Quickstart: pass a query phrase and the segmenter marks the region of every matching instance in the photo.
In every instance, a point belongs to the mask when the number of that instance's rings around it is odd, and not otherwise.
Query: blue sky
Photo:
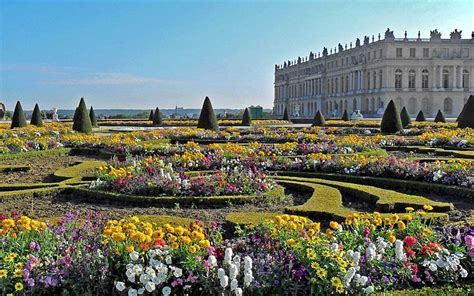
[[[74,108],[82,95],[88,104],[98,108],[170,108],[176,105],[199,109],[205,96],[209,96],[215,108],[241,108],[254,104],[271,107],[273,99],[273,80],[274,64],[308,54],[310,50],[317,52],[324,46],[334,48],[339,42],[345,44],[367,35],[383,34],[387,27],[395,31],[395,37],[402,37],[405,30],[414,38],[420,29],[423,37],[428,37],[430,30],[437,28],[446,38],[454,28],[462,29],[464,38],[469,38],[474,28],[474,6],[472,1],[337,1],[287,2],[253,1],[213,2],[189,1],[168,2],[158,1],[14,1],[0,0],[0,98],[11,110],[16,100],[21,99],[24,109],[30,110],[37,101],[42,108]]]

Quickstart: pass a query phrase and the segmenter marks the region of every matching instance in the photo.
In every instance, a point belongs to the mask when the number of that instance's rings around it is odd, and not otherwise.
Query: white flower
[[[366,294],[370,294],[374,292],[374,288],[373,286],[369,286],[365,288],[364,291]]]
[[[128,296],[136,296],[138,295],[138,291],[136,289],[132,288],[131,287],[128,291]]]
[[[332,245],[331,243],[330,249],[332,252],[336,252],[339,248],[339,245],[337,243],[333,243]]]
[[[468,272],[463,268],[461,266],[460,270],[460,274],[462,278],[466,278],[468,276]]]
[[[371,242],[368,246],[366,250],[366,256],[368,262],[376,257],[376,248],[375,244]]]
[[[225,275],[225,270],[223,268],[219,268],[217,272],[218,276],[219,279],[223,278]]]
[[[352,279],[356,273],[356,268],[352,267],[350,267],[345,275],[343,281],[344,279],[344,284],[347,288],[352,280]]]
[[[143,287],[138,289],[138,294],[141,295],[145,292],[145,288]]]
[[[368,281],[368,277],[366,276],[359,276],[357,280],[357,285],[360,286],[364,286],[366,285]]]
[[[238,270],[236,265],[232,263],[231,263],[229,267],[229,275],[231,279],[232,279],[236,278],[238,274]]]
[[[175,268],[174,271],[174,275],[177,279],[178,278],[182,276],[182,269],[178,268]]]
[[[162,292],[163,296],[167,296],[171,294],[171,288],[169,286],[165,286],[164,288],[163,286]]]
[[[399,261],[404,261],[407,259],[406,256],[406,255],[403,249],[403,241],[397,239],[395,242],[395,251],[396,259]]]
[[[156,287],[154,282],[150,281],[146,283],[145,288],[149,293],[152,293],[155,289]]]
[[[124,282],[118,281],[117,281],[115,285],[116,289],[121,292],[124,291],[124,290],[126,287]]]
[[[224,259],[224,263],[230,264],[229,263],[231,262],[232,258],[233,252],[231,248],[226,248],[225,253]]]
[[[251,257],[247,256],[245,256],[244,259],[244,269],[247,270],[251,270],[252,268],[252,261]]]
[[[167,264],[169,265],[172,264],[172,257],[169,255],[168,254],[165,258],[166,265]]]
[[[146,274],[142,274],[141,276],[140,274],[140,279],[139,279],[142,284],[144,285],[150,280],[150,276]]]
[[[148,266],[145,270],[146,274],[150,276],[150,278],[154,277],[156,274],[155,270],[152,267]]]
[[[139,259],[139,253],[135,251],[132,251],[129,255],[132,261],[135,261]]]
[[[208,260],[211,266],[213,267],[217,266],[217,260],[215,256],[211,255],[208,258]]]
[[[447,263],[441,259],[437,259],[436,261],[436,265],[440,268],[444,268],[448,265],[445,264]]]
[[[220,279],[220,283],[221,287],[225,289],[228,285],[229,278],[227,277],[229,276],[225,276],[221,278]]]
[[[243,290],[241,288],[237,288],[235,291],[235,295],[238,296],[242,296],[243,294]]]
[[[230,286],[231,291],[233,291],[237,289],[238,287],[238,283],[237,279],[233,278],[235,279],[232,279]]]
[[[250,284],[253,280],[253,276],[251,272],[246,272],[244,275],[244,282],[245,286],[249,286]]]

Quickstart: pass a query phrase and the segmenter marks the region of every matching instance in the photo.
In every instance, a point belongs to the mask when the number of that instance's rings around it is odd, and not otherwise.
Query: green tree
[[[421,109],[417,115],[416,120],[418,122],[425,122],[426,120],[425,116],[422,110]]]
[[[459,116],[458,125],[459,128],[474,128],[474,95],[470,95],[469,99],[468,100],[464,106],[461,115]]]
[[[35,106],[32,115],[30,123],[32,125],[34,125],[39,127],[43,126],[42,115],[38,105],[39,104],[35,104]]]
[[[434,122],[439,123],[445,123],[446,121],[446,120],[441,110],[438,110],[438,112],[434,120]]]
[[[17,128],[26,127],[27,125],[26,118],[20,102],[18,100],[17,102],[14,111],[11,124],[11,128]]]
[[[251,126],[252,119],[249,111],[248,108],[246,108],[243,114],[242,121],[242,125],[245,126]]]
[[[149,121],[153,121],[154,117],[154,115],[153,110],[150,110],[150,113],[148,119]]]
[[[74,130],[81,133],[92,133],[92,124],[89,115],[89,113],[86,106],[84,98],[81,98],[78,107],[77,107],[74,115],[73,130]]]
[[[381,132],[384,133],[395,133],[400,131],[403,129],[401,120],[400,115],[395,104],[391,99],[383,115],[381,123]]]
[[[324,126],[325,124],[325,119],[321,112],[318,110],[315,115],[314,119],[313,120],[313,126]]]
[[[198,122],[197,127],[198,128],[217,131],[219,128],[216,116],[210,100],[208,97],[206,97],[203,104]]]
[[[96,117],[95,112],[92,106],[91,106],[89,114],[90,119],[92,126],[92,127],[96,127],[98,126]]]
[[[401,111],[400,116],[403,128],[405,128],[411,125],[411,120],[410,116],[405,107],[403,107]]]
[[[153,117],[153,125],[158,126],[162,125],[163,123],[162,115],[159,108],[157,107],[154,112]]]
[[[345,109],[343,115],[341,119],[344,121],[349,121],[350,119],[348,114],[347,109]]]

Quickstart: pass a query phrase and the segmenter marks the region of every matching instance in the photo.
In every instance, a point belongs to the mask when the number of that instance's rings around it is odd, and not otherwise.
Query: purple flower
[[[40,250],[40,245],[37,243],[33,241],[32,241],[29,246],[31,251],[36,251],[36,252]]]

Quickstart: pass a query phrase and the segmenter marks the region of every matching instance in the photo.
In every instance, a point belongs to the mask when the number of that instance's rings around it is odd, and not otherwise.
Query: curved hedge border
[[[22,159],[26,158],[35,157],[48,156],[63,155],[68,155],[71,149],[69,148],[53,148],[55,149],[45,150],[40,150],[28,151],[24,152],[12,153],[0,154],[0,161],[7,160],[22,158]]]
[[[421,196],[404,194],[399,192],[370,186],[344,182],[327,180],[315,178],[287,177],[282,176],[275,179],[278,181],[295,181],[328,185],[336,188],[343,193],[345,193],[368,202],[375,203],[376,209],[383,212],[404,211],[406,207],[421,208],[425,205],[429,205],[433,207],[434,211],[440,211],[442,212],[454,209],[454,206],[450,203],[438,202],[430,200]]]
[[[9,172],[25,172],[29,170],[30,170],[31,167],[26,165],[0,165],[0,172],[4,172],[8,173]]]
[[[451,185],[447,185],[423,182],[418,181],[404,180],[390,178],[363,176],[359,176],[339,174],[329,173],[310,172],[288,171],[276,171],[277,175],[284,176],[319,178],[330,180],[346,182],[379,187],[387,189],[395,189],[405,191],[411,191],[425,193],[433,193],[455,197],[474,198],[474,190],[469,188],[462,187]]]
[[[73,199],[78,196],[85,199],[88,201],[104,201],[117,202],[127,204],[153,206],[183,204],[188,205],[221,206],[225,206],[229,204],[242,204],[251,202],[256,200],[267,201],[279,200],[285,197],[284,188],[280,186],[278,186],[260,196],[256,195],[228,196],[198,197],[186,197],[164,196],[144,196],[116,193],[89,189],[78,186],[67,188],[65,192],[69,194],[69,198]]]
[[[263,222],[268,219],[273,219],[276,215],[281,215],[284,213],[274,212],[231,212],[225,216],[225,221],[233,225],[257,225]]]
[[[401,151],[421,153],[433,153],[440,156],[451,156],[459,158],[474,159],[474,150],[470,149],[448,150],[449,149],[431,147],[421,146],[385,146],[380,148],[382,148],[388,151]]]
[[[93,176],[88,174],[93,171],[94,171],[100,167],[108,164],[104,161],[84,161],[75,165],[60,169],[56,171],[53,176],[55,180],[59,182],[72,183],[81,181],[85,178],[88,177],[92,178]]]

